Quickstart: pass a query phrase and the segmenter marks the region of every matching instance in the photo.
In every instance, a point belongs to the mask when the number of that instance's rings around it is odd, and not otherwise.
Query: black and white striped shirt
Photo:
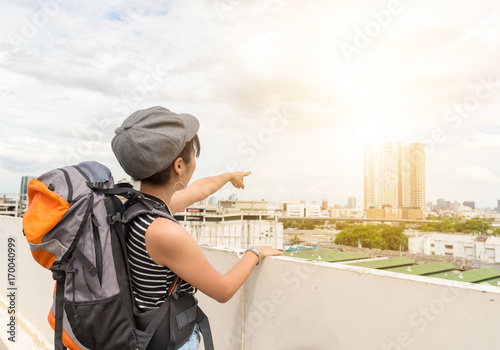
[[[127,242],[128,258],[131,275],[133,293],[138,306],[143,311],[151,310],[157,308],[164,302],[168,288],[176,281],[177,276],[167,267],[156,264],[150,257],[146,251],[145,236],[146,231],[150,224],[159,216],[147,214],[143,214],[130,221],[128,225],[128,233]],[[184,281],[181,285],[181,295],[187,293],[194,294],[195,290],[190,284]]]

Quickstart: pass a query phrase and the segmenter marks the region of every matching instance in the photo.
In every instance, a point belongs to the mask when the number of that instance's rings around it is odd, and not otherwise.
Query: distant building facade
[[[399,142],[391,142],[389,143],[370,143],[365,146],[364,173],[364,207],[367,213],[367,218],[385,216],[401,218],[403,214],[402,209],[411,210],[420,210],[422,218],[425,208],[425,146],[421,143],[406,144]],[[380,210],[389,210],[384,215]]]
[[[500,263],[500,237],[468,234],[439,234],[435,233],[417,237],[409,237],[408,247],[411,254],[420,254],[433,255],[450,256],[475,260],[479,260],[491,263]]]
[[[347,218],[362,219],[364,216],[364,212],[362,208],[333,208],[329,210],[330,214],[331,217],[336,218]]]
[[[37,177],[25,175],[21,177],[21,181],[19,193],[0,194],[0,215],[10,216],[17,217],[22,217],[26,211],[28,206],[28,185],[31,180]]]
[[[244,209],[245,206],[252,205],[248,202],[245,204],[236,203],[235,207],[203,208],[198,208],[192,207],[174,215],[178,221],[197,241],[201,245],[219,246],[231,248],[246,249],[255,245],[270,245],[278,249],[283,249],[283,223],[278,222],[278,212],[270,213],[268,208],[262,203],[260,208],[253,207],[253,208]],[[230,205],[230,201],[221,201],[223,205]]]
[[[26,211],[27,205],[27,199],[25,202],[22,198],[25,196],[21,194],[0,194],[0,215],[10,216],[15,217],[22,217]]]
[[[36,178],[37,177],[25,175],[21,179],[20,192],[19,192],[21,195],[21,200],[27,202],[28,199],[27,194],[28,193],[27,191],[28,185],[31,180]]]
[[[329,205],[328,207],[328,200],[324,199],[322,201],[321,209],[326,210],[324,209],[328,209]]]
[[[350,196],[348,197],[347,208],[356,208],[357,203],[356,202],[356,197],[354,196]]]
[[[283,211],[283,215],[289,217],[325,217],[325,211],[321,210],[321,206],[312,201],[312,203],[293,201],[283,201],[282,203]]]
[[[444,210],[445,208],[445,200],[442,198],[438,199],[437,202],[436,209],[439,210]]]
[[[475,208],[475,202],[473,201],[465,201],[464,200],[463,205],[468,207],[473,209],[472,210],[476,209]]]

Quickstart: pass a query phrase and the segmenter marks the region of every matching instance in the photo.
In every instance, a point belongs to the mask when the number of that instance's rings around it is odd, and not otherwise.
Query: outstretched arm
[[[210,297],[222,303],[227,302],[243,284],[249,276],[256,265],[258,260],[257,256],[251,252],[246,252],[240,260],[225,274],[221,274],[212,266],[195,240],[186,230],[179,225],[165,218],[157,218],[149,227],[146,232],[146,248],[149,255],[157,264],[168,267],[181,278]],[[283,255],[283,253],[268,246],[258,246],[262,257]]]
[[[169,204],[169,207],[172,213],[176,213],[184,210],[186,207],[204,199],[215,193],[227,183],[231,182],[235,188],[244,189],[244,185],[243,178],[251,174],[251,172],[238,172],[224,173],[219,175],[203,178],[196,181],[186,187],[185,191],[177,191],[172,197]]]

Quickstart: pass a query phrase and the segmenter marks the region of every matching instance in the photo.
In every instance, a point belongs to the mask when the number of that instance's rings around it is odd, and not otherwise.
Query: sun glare
[[[366,123],[359,126],[358,125],[356,137],[359,142],[364,144],[370,142],[381,142],[386,141],[380,126],[373,123]]]

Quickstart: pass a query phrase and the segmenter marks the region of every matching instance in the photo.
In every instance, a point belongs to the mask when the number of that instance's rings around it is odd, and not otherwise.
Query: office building
[[[26,201],[28,200],[27,195],[27,189],[29,181],[36,178],[34,176],[30,176],[26,175],[27,176],[23,176],[21,180],[20,191],[21,199],[22,201]]]
[[[473,201],[465,201],[464,200],[463,205],[472,209],[473,211],[475,208],[475,202]]]
[[[445,202],[443,198],[441,198],[437,200],[437,202],[436,209],[439,210],[443,210],[445,209],[445,205],[444,201]]]
[[[356,208],[356,197],[351,195],[351,196],[348,197],[348,201],[347,208]]]
[[[327,199],[323,199],[322,202],[321,209],[328,209],[329,205],[328,207],[328,201]]]
[[[426,211],[430,211],[434,210],[435,207],[432,201],[428,201],[430,202],[427,202],[426,207]]]
[[[364,207],[369,218],[369,209],[386,210],[392,211],[390,216],[402,217],[403,212],[398,210],[420,210],[422,218],[425,207],[425,146],[421,143],[406,144],[399,142],[379,143],[370,143],[365,146],[364,173]],[[377,218],[382,214],[377,212]]]

